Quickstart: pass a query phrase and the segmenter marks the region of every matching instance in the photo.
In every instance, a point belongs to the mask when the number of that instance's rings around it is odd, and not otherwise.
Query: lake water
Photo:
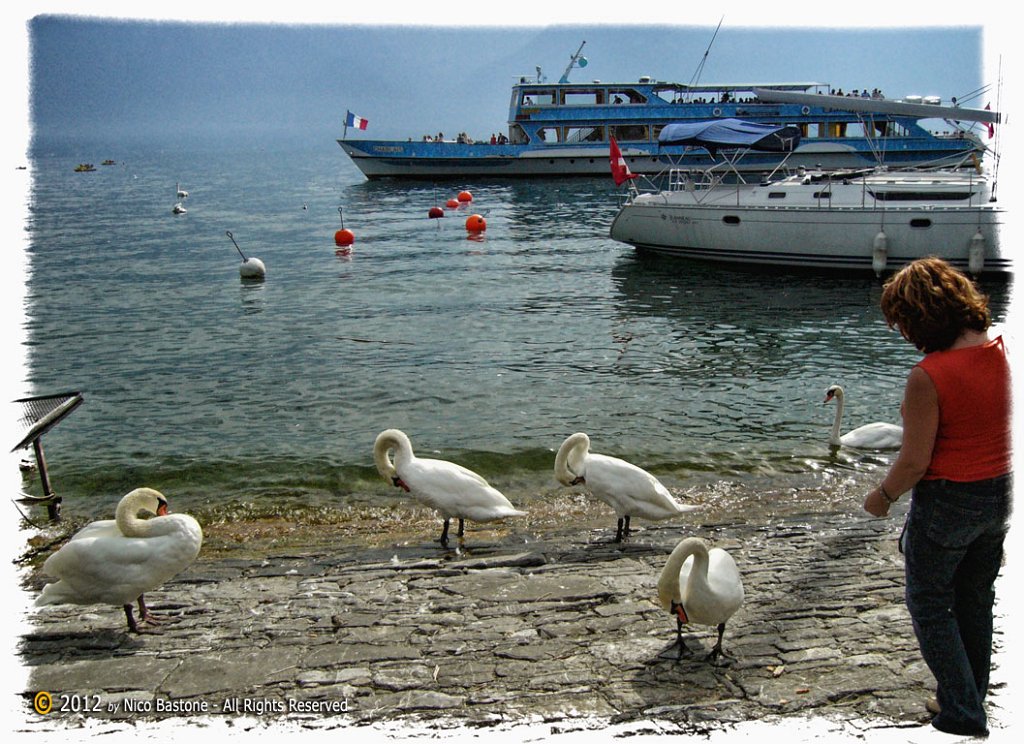
[[[82,390],[86,403],[44,437],[49,471],[67,517],[109,515],[121,494],[144,483],[166,492],[176,508],[217,518],[233,513],[338,508],[357,503],[395,503],[403,495],[378,478],[371,457],[373,439],[383,428],[403,428],[419,454],[456,460],[479,471],[517,504],[564,491],[551,476],[554,452],[567,434],[588,431],[594,451],[625,457],[653,471],[676,492],[732,493],[739,509],[765,496],[847,503],[887,465],[892,455],[833,454],[826,444],[835,409],[822,405],[825,388],[839,382],[848,392],[844,430],[874,420],[898,421],[904,377],[919,355],[881,320],[877,280],[738,270],[643,256],[607,237],[619,196],[609,179],[422,183],[367,182],[333,142],[305,149],[164,149],[111,144],[104,149],[37,153],[30,163],[26,395]],[[267,264],[266,281],[246,284],[239,277],[240,256],[225,232],[230,231],[243,252]],[[427,213],[464,189],[473,193],[472,203],[433,221]],[[988,284],[996,320],[1004,320],[1012,286]],[[333,237],[342,224],[357,236],[351,256],[337,256]],[[484,216],[488,229],[475,240],[464,222],[473,212]],[[189,192],[184,216],[172,214],[177,182]],[[98,163],[95,173],[74,173],[83,160]],[[38,477],[29,476],[24,487],[38,494]]]

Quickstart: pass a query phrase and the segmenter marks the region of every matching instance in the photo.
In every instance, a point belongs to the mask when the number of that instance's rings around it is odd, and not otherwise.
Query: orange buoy
[[[446,202],[446,206],[450,208],[455,208],[459,206],[459,202],[455,198],[451,198]]]
[[[472,202],[473,198],[469,191],[463,190],[458,195],[458,201],[464,203]]]
[[[472,232],[483,232],[486,228],[486,222],[482,216],[478,214],[472,214],[466,221],[466,230]]]
[[[428,213],[428,217],[432,219],[440,218],[444,216],[444,212],[442,208],[437,206],[433,206],[435,207],[431,207]]]
[[[337,246],[351,246],[354,242],[354,234],[351,230],[342,228],[335,233],[335,242]]]

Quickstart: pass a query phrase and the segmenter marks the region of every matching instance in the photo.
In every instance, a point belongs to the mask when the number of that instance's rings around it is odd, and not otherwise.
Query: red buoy
[[[458,202],[466,203],[471,202],[473,198],[470,192],[466,190],[459,192],[458,197]]]
[[[335,233],[335,242],[337,246],[351,246],[354,242],[354,234],[351,230],[342,228]]]
[[[486,222],[482,216],[478,214],[472,214],[466,221],[466,230],[472,232],[483,232],[486,228]]]
[[[430,209],[428,213],[428,217],[432,219],[440,218],[444,216],[444,212],[442,208],[438,206],[435,206]]]
[[[455,208],[459,206],[459,202],[454,198],[450,198],[446,203],[446,206],[450,208]]]

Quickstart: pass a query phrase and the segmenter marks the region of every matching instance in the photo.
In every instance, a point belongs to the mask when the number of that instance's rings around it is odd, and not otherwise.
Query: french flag
[[[349,111],[347,112],[345,124],[349,127],[353,127],[362,130],[366,130],[368,125],[368,120],[355,115]]]

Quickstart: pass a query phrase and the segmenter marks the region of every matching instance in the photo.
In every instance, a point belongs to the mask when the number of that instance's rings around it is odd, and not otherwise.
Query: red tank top
[[[982,345],[930,353],[917,365],[925,371],[935,386],[938,395],[939,421],[931,462],[923,479],[928,480],[942,479],[967,482],[997,477],[1012,471],[1011,448],[1010,372],[1001,336]]]

